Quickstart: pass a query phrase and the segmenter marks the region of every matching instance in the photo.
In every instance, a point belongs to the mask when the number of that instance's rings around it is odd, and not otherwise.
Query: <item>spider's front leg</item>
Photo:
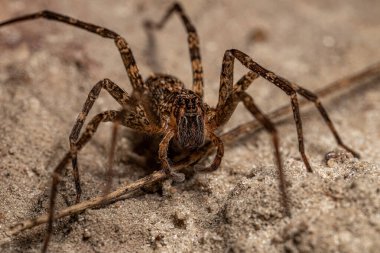
[[[182,173],[177,173],[172,170],[170,165],[168,161],[167,153],[170,141],[175,135],[175,130],[168,130],[164,136],[159,146],[159,157],[162,167],[166,174],[170,176],[177,182],[181,182],[185,180],[185,175]],[[213,133],[211,131],[207,131],[207,134],[210,139],[217,148],[217,152],[215,157],[210,166],[204,167],[195,164],[194,170],[202,172],[210,172],[216,170],[220,165],[222,158],[224,154],[224,146],[222,140]]]
[[[239,102],[243,102],[245,106],[252,114],[265,128],[271,135],[274,148],[279,177],[280,188],[282,196],[282,202],[284,209],[284,213],[290,217],[289,198],[286,189],[285,180],[279,147],[279,141],[277,131],[274,125],[261,111],[255,104],[252,98],[244,91],[250,86],[253,81],[259,77],[257,73],[250,71],[246,74],[233,86],[233,76],[234,60],[232,56],[226,53],[223,59],[220,81],[219,99],[215,111],[215,117],[213,123],[215,127],[219,127],[223,125],[228,121],[235,110]]]
[[[225,55],[229,55],[233,59],[237,59],[246,67],[259,75],[284,91],[291,99],[291,103],[294,117],[297,128],[298,139],[299,145],[299,150],[301,154],[303,160],[309,172],[312,171],[304,151],[303,142],[302,126],[298,103],[297,94],[302,96],[309,101],[314,103],[314,104],[333,135],[338,145],[354,155],[356,157],[360,157],[360,155],[352,149],[345,144],[343,142],[331,120],[327,112],[318,98],[315,94],[308,90],[277,75],[261,66],[257,63],[252,60],[252,58],[240,51],[235,49],[231,49],[226,51]]]
[[[195,165],[194,168],[196,171],[203,172],[211,172],[216,170],[220,166],[222,158],[223,158],[224,154],[224,145],[221,139],[211,131],[208,131],[207,134],[210,140],[212,141],[213,145],[217,147],[217,151],[215,157],[213,161],[209,166],[205,167],[203,167],[199,165]]]
[[[159,145],[159,159],[161,163],[162,168],[165,172],[166,174],[170,176],[177,182],[183,182],[185,179],[185,175],[182,173],[177,173],[172,170],[168,160],[167,153],[170,141],[174,136],[176,131],[172,130],[168,130],[164,135],[164,136]]]
[[[246,107],[252,114],[265,128],[272,136],[276,159],[279,172],[280,186],[282,193],[285,212],[289,215],[290,214],[288,202],[288,196],[286,191],[284,174],[279,149],[279,141],[277,131],[274,125],[259,109],[254,103],[252,98],[245,91],[253,80],[259,76],[264,78],[278,87],[290,96],[294,119],[296,124],[298,139],[299,151],[308,172],[312,172],[312,170],[305,153],[304,147],[302,125],[297,97],[297,93],[304,97],[315,104],[336,140],[339,145],[357,157],[360,155],[343,143],[327,113],[316,95],[309,91],[283,78],[264,68],[252,60],[252,58],[237,49],[226,50],[223,60],[221,75],[221,81],[218,102],[213,120],[214,127],[219,127],[227,122],[236,108],[237,104],[242,101]],[[242,78],[237,84],[233,86],[233,68],[235,58],[251,71]]]

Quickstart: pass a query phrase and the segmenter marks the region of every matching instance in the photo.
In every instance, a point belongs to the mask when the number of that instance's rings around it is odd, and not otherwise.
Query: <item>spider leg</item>
[[[217,152],[212,164],[207,167],[203,167],[199,165],[195,165],[194,168],[196,171],[203,172],[211,172],[217,170],[220,165],[222,159],[224,155],[224,145],[221,139],[215,135],[212,131],[208,131],[209,138],[210,138],[213,143],[217,148]]]
[[[172,130],[168,130],[164,135],[164,136],[159,145],[159,149],[158,153],[159,155],[159,159],[161,163],[162,168],[165,172],[166,174],[171,176],[176,182],[183,182],[185,179],[185,175],[182,173],[177,173],[172,170],[168,160],[167,153],[170,141],[174,136],[175,134],[176,133]]]
[[[224,145],[222,140],[218,136],[213,133],[213,128],[207,130],[208,135],[213,144],[217,147],[217,152],[212,164],[207,167],[203,167],[198,165],[194,165],[194,169],[200,172],[211,172],[217,169],[220,165],[222,158],[224,155]],[[249,85],[259,76],[255,73],[249,70],[249,72],[239,79],[239,80],[234,86],[234,90],[239,91],[243,91],[249,87]],[[225,113],[232,113],[235,109],[239,101],[238,100],[232,101],[231,98],[228,98],[222,109],[215,112],[218,112],[224,115],[224,119],[228,120],[230,116],[225,115]],[[219,118],[221,118],[220,116],[219,114]]]
[[[41,18],[60,22],[80,28],[99,35],[105,38],[113,39],[120,53],[129,78],[134,89],[134,90],[139,92],[146,88],[142,78],[140,74],[133,55],[125,39],[118,34],[113,31],[106,28],[102,27],[89,23],[78,20],[71,17],[67,16],[47,10],[43,10],[43,11],[35,13],[25,15],[4,21],[0,23],[0,27],[3,26],[14,23],[19,22]]]
[[[77,194],[76,199],[76,203],[79,203],[81,195],[81,187],[78,167],[77,158],[77,154],[80,149],[90,140],[101,122],[118,121],[121,117],[121,113],[117,111],[106,111],[95,116],[89,123],[86,127],[85,131],[79,140],[71,140],[70,147],[70,151],[73,169],[73,173],[75,184]],[[112,149],[110,153],[112,155]]]
[[[327,113],[327,112],[319,100],[317,95],[293,83],[293,84],[296,89],[297,93],[298,93],[305,98],[310,101],[314,103],[316,107],[322,116],[324,120],[328,126],[334,137],[339,146],[340,146],[349,152],[353,154],[356,158],[360,158],[360,154],[355,151],[351,148],[344,144],[336,129]]]
[[[223,64],[221,76],[220,78],[221,82],[219,93],[219,99],[215,111],[214,125],[218,127],[223,125],[228,122],[233,113],[237,106],[240,100],[235,98],[234,95],[237,92],[245,91],[250,85],[253,81],[259,77],[259,75],[252,71],[250,71],[240,78],[234,86],[232,86],[233,82],[233,59],[229,59],[225,57],[223,62],[230,61],[230,64]]]
[[[203,69],[201,59],[199,44],[199,38],[197,34],[196,29],[183,9],[180,3],[174,3],[167,11],[166,13],[158,23],[154,23],[150,21],[145,22],[145,27],[149,29],[162,29],[168,20],[174,13],[178,13],[185,27],[186,31],[188,35],[188,43],[190,56],[193,75],[193,91],[201,97],[203,97]]]
[[[247,57],[241,58],[243,57],[238,58],[233,52],[241,52],[237,50],[227,50],[224,55],[220,80],[219,100],[216,108],[215,123],[217,127],[223,124],[228,121],[241,98],[236,98],[236,93],[234,93],[234,87],[232,86],[233,80],[233,73],[234,63],[235,57],[244,65],[256,74],[262,76],[263,74],[255,69],[249,66],[247,66],[245,61],[253,61],[249,56],[244,54]],[[302,126],[296,93],[289,85],[284,85],[280,86],[275,83],[275,85],[279,87],[287,93],[291,98],[292,108],[297,130],[298,139],[299,147],[299,151],[308,172],[312,172],[312,170],[305,153],[304,148]],[[248,84],[239,86],[235,85],[235,92],[239,90],[243,90],[249,87],[249,82]],[[257,76],[253,77],[257,79]]]
[[[151,127],[148,121],[143,113],[142,108],[137,106],[134,111],[128,111],[129,107],[124,106],[124,108],[120,111],[116,111],[112,110],[101,113],[93,117],[86,127],[85,130],[77,141],[73,145],[75,151],[74,156],[76,158],[78,153],[88,142],[93,136],[101,122],[114,122],[117,128],[119,124],[138,130],[153,133],[157,131],[155,127]],[[43,248],[43,252],[46,252],[53,228],[54,212],[55,202],[58,184],[59,184],[61,175],[68,161],[74,158],[71,150],[65,156],[54,170],[52,176],[52,183],[49,208],[49,216],[47,232]],[[79,202],[81,190],[79,178],[78,167],[76,167],[73,171],[76,186],[77,194],[76,202]],[[102,87],[96,86],[105,82],[104,80],[99,82],[93,89],[99,89],[98,93],[91,94],[88,96],[94,100],[92,101],[86,101],[84,108],[88,108],[85,106],[91,104],[89,110],[100,91]],[[78,129],[73,133],[79,133],[83,124],[81,115],[88,115],[82,111],[73,129]],[[114,129],[111,146],[111,150],[109,158],[113,158],[113,153],[116,143],[116,130]],[[115,97],[114,91],[120,91],[116,84],[112,83],[109,87],[113,87],[113,90],[106,89]],[[126,99],[118,102],[123,105],[129,98],[125,92],[122,97]],[[108,177],[111,177],[112,175],[109,167]],[[109,80],[105,79],[107,84]],[[80,125],[80,127],[75,127],[75,126]]]
[[[121,105],[126,106],[130,102],[130,98],[127,93],[109,79],[105,79],[100,81],[94,86],[90,92],[86,101],[83,106],[82,110],[79,114],[73,127],[69,138],[70,144],[70,148],[74,179],[77,195],[76,199],[76,203],[79,203],[81,194],[81,190],[77,159],[77,153],[79,149],[80,143],[78,143],[78,139],[79,135],[87,116],[95,101],[99,95],[102,88],[106,89]],[[89,135],[91,130],[92,129],[85,129],[87,130],[84,136]],[[93,125],[88,125],[89,128]]]
[[[55,203],[57,192],[57,188],[63,171],[68,161],[73,158],[72,150],[65,155],[65,156],[54,170],[52,176],[52,184],[50,197],[49,210],[49,218],[47,226],[47,231],[43,247],[42,252],[46,252],[48,244],[49,243],[53,228],[54,212]],[[84,132],[79,139],[74,145],[75,149],[75,159],[76,157],[76,153],[83,148],[85,144],[89,141],[95,132],[101,122],[114,121],[119,121],[123,114],[119,111],[106,111],[95,116],[89,123],[86,128]],[[76,202],[78,203],[80,198],[81,191],[78,171],[76,166],[73,172],[74,175],[77,194]]]
[[[70,149],[76,190],[77,192],[76,203],[80,202],[81,191],[80,182],[77,159],[77,155],[79,148],[78,137],[88,114],[99,95],[101,90],[104,89],[124,108],[119,118],[121,124],[136,130],[153,133],[158,131],[156,127],[150,124],[147,116],[142,108],[136,105],[134,100],[122,89],[119,86],[108,79],[103,79],[96,84],[89,93],[88,97],[83,106],[82,110],[79,114],[73,127],[69,137],[70,145]],[[88,129],[89,132],[92,129]]]

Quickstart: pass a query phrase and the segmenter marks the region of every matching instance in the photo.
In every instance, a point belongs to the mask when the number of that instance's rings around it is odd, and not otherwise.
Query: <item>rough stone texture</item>
[[[323,101],[345,142],[363,154],[360,161],[346,154],[336,156],[326,164],[323,160],[326,153],[335,150],[336,144],[315,109],[305,110],[303,119],[307,153],[315,173],[308,175],[299,157],[294,124],[290,119],[280,126],[282,152],[291,199],[292,218],[283,217],[270,140],[264,131],[226,147],[226,154],[219,170],[213,173],[196,175],[181,184],[164,184],[163,193],[141,193],[103,208],[85,211],[75,219],[63,219],[56,223],[50,248],[52,252],[376,252],[380,247],[380,190],[379,186],[380,130],[380,100],[379,81],[373,81],[332,99]],[[68,136],[75,119],[91,87],[100,79],[108,77],[130,92],[131,88],[118,53],[112,42],[74,28],[44,20],[0,28],[0,232],[12,223],[44,213],[48,202],[51,171],[68,148]],[[268,68],[311,90],[320,88],[332,81],[360,70],[380,60],[380,2],[376,0],[302,1],[198,1],[183,3],[200,36],[206,83],[206,100],[211,106],[216,104],[221,63],[224,49],[239,48]],[[50,9],[107,27],[123,34],[130,44],[142,74],[146,77],[155,70],[174,74],[190,86],[191,72],[184,30],[178,18],[172,19],[161,33],[157,33],[159,69],[152,69],[147,49],[147,38],[141,24],[146,19],[159,20],[171,1],[81,1],[81,6],[75,1],[7,1],[1,0],[0,20],[43,9]],[[104,174],[110,138],[110,124],[100,127],[94,139],[79,155],[84,199],[99,195],[105,184]],[[290,101],[283,93],[265,81],[259,80],[248,90],[266,113]],[[39,252],[44,236],[44,225],[22,233],[0,247],[3,252]],[[125,157],[130,151],[129,138],[121,137],[118,148],[114,185],[142,177],[145,172],[136,166],[127,163]],[[58,207],[63,208],[74,200],[75,193],[69,169],[60,190]],[[118,107],[116,104],[104,91],[90,114]],[[252,116],[240,106],[226,129],[246,121]],[[246,71],[236,63],[236,78]]]

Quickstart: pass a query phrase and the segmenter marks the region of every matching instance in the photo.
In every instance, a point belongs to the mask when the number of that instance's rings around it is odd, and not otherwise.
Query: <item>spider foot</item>
[[[185,181],[185,174],[181,173],[180,173],[171,172],[170,175],[176,183],[177,182],[181,182]]]
[[[345,149],[345,150],[349,152],[356,158],[360,159],[360,154],[352,149],[346,145],[342,143],[343,144],[340,144],[341,147]]]
[[[170,169],[164,169],[164,172],[176,182],[181,182],[185,181],[185,174],[181,173],[179,173],[175,172]]]

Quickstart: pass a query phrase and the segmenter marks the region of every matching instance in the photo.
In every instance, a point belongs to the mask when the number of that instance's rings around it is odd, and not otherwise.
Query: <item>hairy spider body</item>
[[[174,138],[174,140],[180,147],[188,149],[193,149],[203,145],[205,137],[205,125],[207,122],[205,119],[207,105],[202,103],[202,99],[194,92],[192,90],[186,89],[183,83],[175,77],[161,74],[150,77],[146,81],[150,94],[145,95],[151,100],[146,102],[146,107],[149,107],[157,118],[156,124],[161,126],[166,124],[176,131]]]
[[[178,149],[181,151],[190,151],[201,147],[205,141],[206,136],[212,135],[213,128],[208,119],[211,113],[207,104],[203,103],[202,98],[192,90],[186,89],[184,84],[177,78],[173,76],[162,74],[157,74],[148,78],[145,82],[147,89],[138,96],[141,98],[138,102],[130,98],[130,103],[124,107],[120,114],[120,123],[125,126],[139,130],[146,134],[148,126],[150,130],[149,134],[159,135],[163,138],[159,146],[158,153],[158,158],[166,172],[173,176],[176,181],[184,181],[184,175],[171,172],[170,167],[170,162],[166,160],[168,156],[167,149]]]
[[[211,165],[204,167],[196,166],[196,171],[212,171],[218,168],[224,154],[224,145],[215,132],[228,121],[239,103],[242,102],[247,110],[260,122],[271,135],[274,149],[285,213],[290,215],[283,168],[279,148],[279,140],[276,128],[269,118],[262,113],[246,90],[256,78],[261,77],[278,87],[288,95],[290,99],[298,136],[299,151],[308,172],[313,172],[304,151],[303,132],[297,94],[314,103],[340,146],[357,156],[359,155],[343,143],[327,113],[316,95],[309,91],[277,75],[258,64],[249,56],[237,49],[226,50],[223,58],[220,79],[220,86],[218,104],[213,108],[203,102],[203,71],[199,46],[199,39],[195,28],[179,3],[175,3],[158,23],[147,22],[146,27],[150,29],[161,29],[172,14],[177,13],[185,27],[188,37],[188,44],[193,76],[192,90],[186,89],[183,83],[173,76],[160,74],[149,77],[144,83],[131,50],[126,40],[114,31],[47,10],[11,19],[0,23],[0,27],[6,25],[18,22],[40,18],[61,22],[113,40],[120,54],[133,89],[133,93],[129,94],[109,79],[101,80],[92,88],[74,125],[69,137],[70,151],[54,170],[50,200],[48,230],[43,249],[45,252],[51,235],[54,216],[54,209],[58,182],[67,162],[71,159],[77,195],[76,202],[80,202],[81,190],[77,158],[77,154],[91,138],[101,122],[114,122],[148,135],[157,136],[161,139],[158,148],[158,159],[164,172],[178,182],[185,179],[184,175],[173,171],[168,156],[169,146],[173,149],[178,148],[188,151],[195,150],[203,145],[206,139],[210,140],[217,149],[215,157]],[[89,112],[103,88],[122,106],[122,110],[109,110],[98,114],[90,120],[81,136],[80,133]],[[235,58],[244,66],[250,70],[235,83],[233,79],[233,70]]]

